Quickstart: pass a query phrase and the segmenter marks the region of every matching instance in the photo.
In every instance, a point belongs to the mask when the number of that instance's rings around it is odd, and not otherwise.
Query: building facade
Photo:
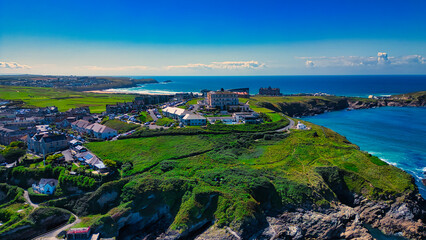
[[[68,146],[67,139],[65,135],[64,134],[42,133],[44,134],[36,134],[32,137],[28,138],[27,145],[28,145],[28,149],[36,153],[37,154],[43,154],[43,155],[47,154],[52,153],[66,149]]]
[[[239,105],[238,95],[236,93],[228,91],[214,91],[207,93],[207,96],[206,101],[209,107],[212,108],[219,108],[223,110],[225,110],[229,108],[229,106],[232,106]]]
[[[53,194],[58,184],[58,180],[54,179],[44,179],[44,178],[40,180],[38,185],[36,184],[32,184],[32,187],[34,191],[39,193],[42,194],[49,194],[49,195]]]
[[[282,94],[280,93],[280,89],[278,88],[271,88],[270,86],[267,88],[260,88],[259,91],[259,95],[276,96],[281,96]]]
[[[87,133],[92,136],[99,139],[109,139],[114,137],[118,135],[118,134],[117,130],[107,127],[107,126],[96,123],[90,125],[85,128]]]
[[[186,114],[182,119],[182,123],[187,126],[204,126],[207,124],[207,120],[205,117],[195,114]]]

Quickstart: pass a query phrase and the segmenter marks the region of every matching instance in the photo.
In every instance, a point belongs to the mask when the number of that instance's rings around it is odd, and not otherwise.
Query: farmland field
[[[124,102],[133,101],[136,95],[118,94],[104,94],[84,92],[77,92],[73,91],[50,88],[22,87],[6,86],[0,86],[0,99],[11,100],[21,100],[25,102],[27,106],[45,107],[48,106],[57,106],[59,111],[66,111],[71,108],[86,106],[89,106],[92,113],[100,113],[106,110],[106,104],[114,104],[118,102]]]

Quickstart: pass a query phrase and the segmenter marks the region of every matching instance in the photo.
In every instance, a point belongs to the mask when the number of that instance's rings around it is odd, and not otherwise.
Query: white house
[[[299,121],[298,122],[297,126],[296,124],[296,129],[303,130],[308,130],[308,127]]]
[[[182,118],[182,122],[184,125],[191,126],[203,126],[207,124],[207,120],[205,117],[195,114],[187,114]]]
[[[88,165],[92,168],[99,170],[103,170],[107,168],[106,167],[102,161],[94,154],[88,151],[86,152],[84,152],[76,154],[74,157],[83,164],[87,164]]]
[[[103,139],[108,139],[114,137],[118,135],[117,130],[115,130],[104,125],[98,124],[99,123],[95,123],[90,125],[85,128],[87,133],[92,135],[96,138]]]
[[[163,109],[163,115],[165,115],[167,117],[175,119],[182,119],[188,112],[184,109],[179,108],[175,107],[167,107]]]
[[[53,194],[58,184],[58,180],[54,179],[44,179],[44,178],[40,180],[38,185],[34,184],[32,184],[32,187],[35,192],[43,194]]]

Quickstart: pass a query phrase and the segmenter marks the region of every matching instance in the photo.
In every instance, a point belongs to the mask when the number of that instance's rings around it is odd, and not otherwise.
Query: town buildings
[[[87,239],[87,240],[91,239],[91,231],[90,227],[87,227],[83,228],[71,228],[71,229],[67,231],[66,236],[68,240],[83,240]]]
[[[86,127],[86,133],[96,138],[101,139],[105,139],[103,140],[109,139],[118,135],[118,134],[117,130],[115,130],[104,125],[98,124],[97,122]]]
[[[259,91],[259,95],[276,96],[280,96],[282,95],[279,88],[271,88],[270,86],[267,88],[260,88]]]
[[[113,129],[101,124],[95,123],[91,123],[85,120],[78,120],[70,124],[72,128],[73,129],[81,133],[87,134],[95,138],[102,139],[109,139],[118,135],[118,134],[117,130]]]
[[[91,125],[91,123],[85,120],[78,120],[76,121],[71,123],[71,127],[72,129],[82,133],[85,133],[86,131],[86,127],[90,125]]]
[[[189,112],[184,109],[176,107],[167,107],[162,110],[164,116],[174,119],[178,120],[182,119],[185,115],[189,113]]]
[[[37,154],[42,154],[44,155],[58,151],[66,149],[68,146],[67,137],[63,134],[46,133],[42,133],[40,134],[36,134],[31,137],[29,137],[27,141],[28,149],[33,152]]]
[[[213,91],[207,93],[206,101],[207,105],[211,108],[219,108],[223,110],[227,110],[229,106],[232,106],[239,105],[238,95],[236,93],[228,91]]]
[[[130,102],[118,103],[114,105],[111,105],[107,104],[106,107],[106,113],[109,114],[121,114],[133,112],[139,112],[145,109],[145,104],[144,100],[140,99],[136,99],[132,102]]]
[[[204,126],[207,124],[207,120],[205,117],[195,114],[186,114],[182,119],[182,123],[187,126]]]
[[[259,114],[252,112],[236,112],[238,113],[233,113],[233,117],[234,117],[236,122],[238,123],[242,123],[257,124],[262,122],[262,120],[259,115]]]

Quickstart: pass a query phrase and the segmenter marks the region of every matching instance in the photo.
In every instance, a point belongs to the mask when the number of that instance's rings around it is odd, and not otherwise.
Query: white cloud
[[[377,63],[380,64],[385,64],[389,63],[388,54],[384,52],[378,52],[377,57]]]
[[[315,66],[314,62],[311,60],[306,60],[305,65],[307,66],[305,67],[310,67],[311,68]]]
[[[243,69],[257,69],[265,67],[265,64],[261,63],[257,61],[226,61],[222,62],[214,62],[207,64],[200,63],[192,64],[180,65],[172,66],[168,66],[165,68],[170,69],[209,69],[207,70],[214,69],[234,70]]]
[[[377,57],[371,56],[338,56],[328,57],[324,56],[318,57],[295,57],[305,61],[305,66],[310,68],[315,67],[356,67],[371,66],[392,65],[394,66],[399,65],[407,65],[426,64],[426,59],[420,55],[411,55],[396,57],[390,57],[387,53],[383,52],[378,52]]]
[[[15,69],[30,69],[31,67],[27,65],[17,64],[19,63],[13,62],[0,62],[0,68]]]

